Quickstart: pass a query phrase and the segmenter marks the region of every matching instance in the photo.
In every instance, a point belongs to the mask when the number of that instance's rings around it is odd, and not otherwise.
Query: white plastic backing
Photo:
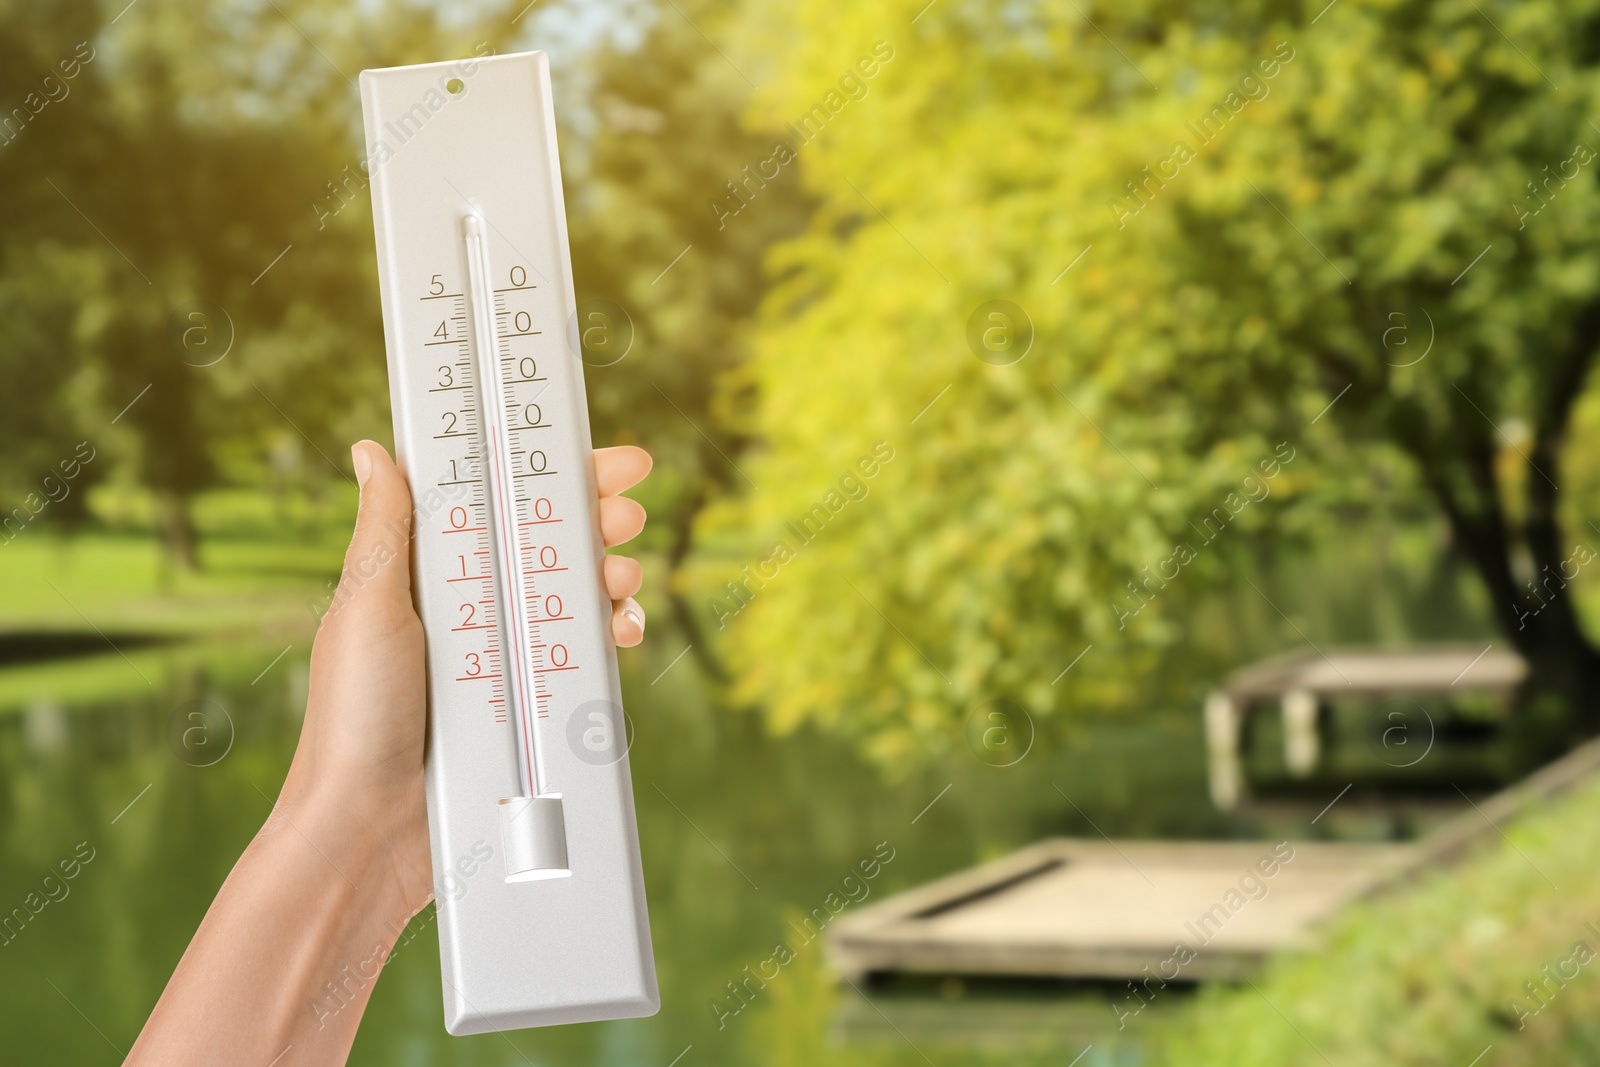
[[[539,52],[364,72],[361,84],[397,453],[415,497],[413,589],[426,632],[429,711],[427,781],[447,1030],[455,1034],[648,1015],[658,1006],[610,615],[600,570],[603,557],[581,360],[569,343],[575,310],[547,60]]]

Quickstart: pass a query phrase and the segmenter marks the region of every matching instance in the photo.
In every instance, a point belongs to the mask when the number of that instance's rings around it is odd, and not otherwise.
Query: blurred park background
[[[63,858],[93,858],[0,952],[0,1023],[13,1063],[119,1063],[229,867],[270,809],[297,735],[311,639],[355,514],[348,444],[391,437],[356,75],[360,69],[542,47],[552,55],[579,305],[611,308],[586,375],[596,442],[649,448],[646,645],[621,657],[663,1011],[651,1019],[461,1039],[444,1036],[431,908],[384,972],[351,1060],[358,1064],[1423,1064],[1600,1062],[1600,985],[1588,969],[1534,1001],[1525,986],[1600,934],[1600,791],[1584,787],[1529,814],[1464,863],[1343,915],[1316,953],[1279,961],[1247,983],[1175,992],[1128,1022],[1117,985],[929,979],[841,985],[815,944],[731,1018],[727,988],[883,841],[894,851],[871,890],[878,898],[1049,836],[1406,840],[1599,730],[1600,395],[1590,374],[1600,337],[1600,3],[1595,0],[879,0],[797,6],[692,0],[406,2],[0,0],[0,910],[22,905]],[[1532,670],[1511,704],[1372,702],[1341,713],[1338,742],[1309,779],[1288,776],[1272,742],[1251,750],[1255,801],[1224,813],[1209,801],[1201,704],[1228,670],[1275,653],[1434,642],[1518,651]]]

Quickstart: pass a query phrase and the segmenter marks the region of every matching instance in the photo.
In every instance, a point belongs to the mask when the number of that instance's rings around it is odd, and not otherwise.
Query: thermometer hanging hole
[[[446,84],[447,91],[453,95],[460,95],[464,90],[465,86],[463,81],[458,78],[452,78]]]

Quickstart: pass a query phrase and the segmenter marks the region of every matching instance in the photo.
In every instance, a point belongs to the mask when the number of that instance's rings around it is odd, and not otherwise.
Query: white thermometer
[[[537,53],[364,71],[361,84],[397,454],[414,496],[413,591],[426,633],[429,707],[427,785],[447,1028],[453,1034],[648,1015],[658,1006],[608,599],[603,591],[601,538],[560,175],[547,58]]]

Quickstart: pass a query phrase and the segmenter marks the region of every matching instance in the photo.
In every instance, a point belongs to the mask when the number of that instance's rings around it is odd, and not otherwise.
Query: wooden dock
[[[1254,968],[1272,950],[1310,944],[1313,926],[1351,900],[1380,887],[1413,862],[1414,849],[1405,845],[1316,843],[1091,841],[1052,839],[892,898],[838,921],[829,942],[832,965],[851,978],[884,971],[925,973],[1111,979],[1157,974],[1188,980],[1237,977]]]
[[[1235,670],[1207,699],[1204,711],[1210,790],[1213,803],[1222,810],[1234,810],[1249,793],[1243,776],[1243,751],[1250,716],[1275,702],[1281,708],[1285,765],[1293,777],[1309,777],[1321,757],[1318,725],[1331,701],[1404,697],[1422,698],[1478,692],[1494,694],[1505,703],[1528,676],[1528,664],[1516,652],[1491,646],[1478,648],[1468,645],[1427,645],[1402,648],[1352,648],[1293,652]]]
[[[1499,842],[1502,828],[1521,814],[1600,772],[1600,741],[1590,742],[1501,793],[1470,803],[1464,796],[1459,814],[1413,844],[1350,844],[1319,842],[1183,842],[1050,839],[840,917],[827,931],[828,953],[834,968],[851,980],[882,972],[1117,980],[1156,978],[1183,981],[1241,978],[1275,951],[1315,947],[1320,925],[1352,901],[1453,863],[1484,841]]]

